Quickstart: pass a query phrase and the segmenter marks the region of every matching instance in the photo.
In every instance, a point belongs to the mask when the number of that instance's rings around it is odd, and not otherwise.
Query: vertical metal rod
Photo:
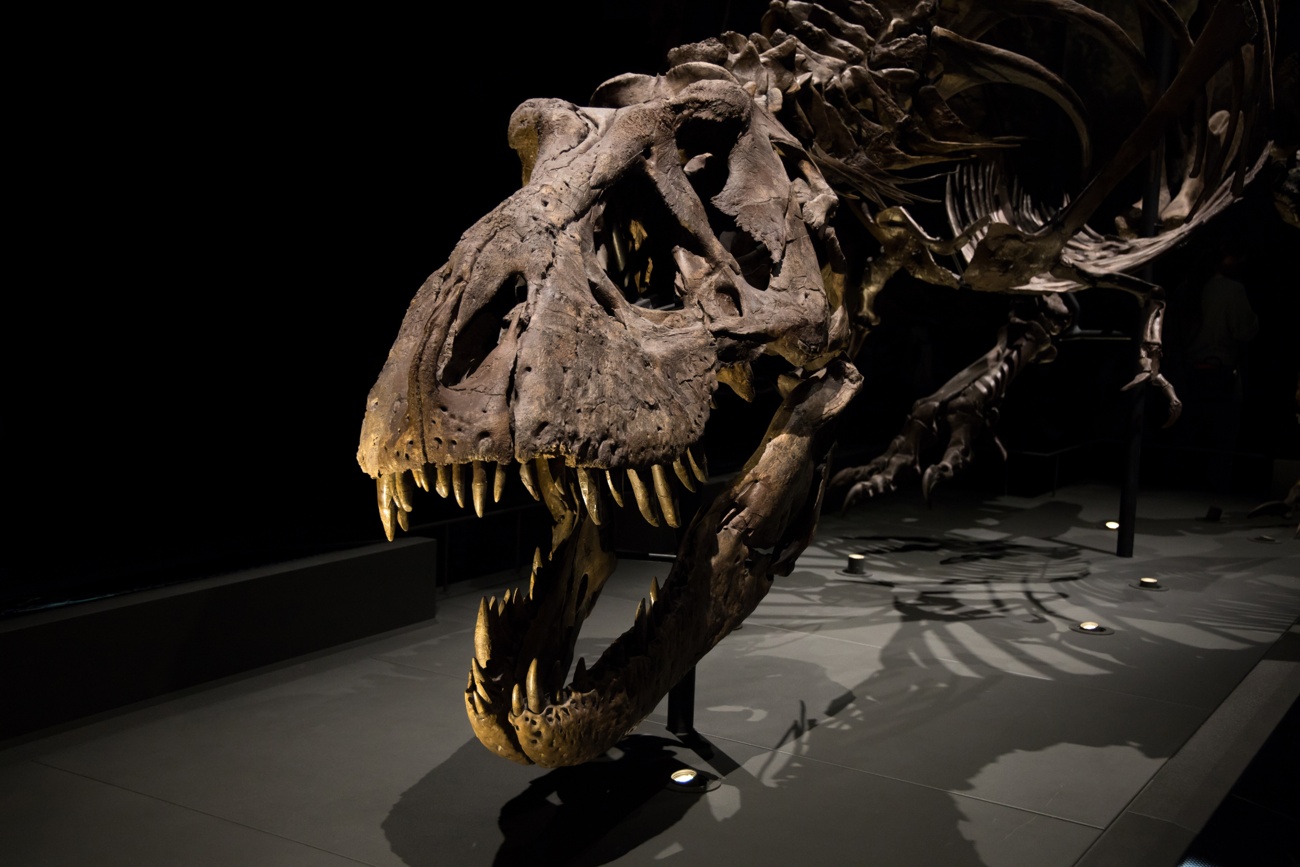
[[[1126,456],[1124,477],[1122,482],[1116,552],[1119,557],[1133,557],[1146,392],[1146,382],[1132,389],[1131,405],[1126,432]],[[1164,171],[1164,139],[1161,138],[1151,157],[1149,182],[1143,199],[1142,220],[1143,236],[1150,237],[1157,234],[1159,215],[1161,184]],[[1167,32],[1162,30],[1155,36],[1156,72],[1159,92],[1163,93],[1170,81],[1172,54],[1171,40]],[[1145,325],[1145,310],[1139,308],[1137,330],[1134,342],[1135,356],[1140,353]],[[1149,263],[1143,271],[1143,278],[1149,283],[1155,283],[1154,267]]]
[[[694,715],[696,668],[692,667],[668,693],[668,730],[676,735],[694,734]]]

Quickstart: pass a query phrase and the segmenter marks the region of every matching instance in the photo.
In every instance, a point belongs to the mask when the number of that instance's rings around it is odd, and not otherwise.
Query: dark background
[[[26,193],[17,240],[30,267],[16,278],[9,305],[4,440],[11,458],[6,551],[0,598],[12,610],[197,577],[382,540],[371,482],[355,464],[356,439],[367,395],[412,294],[471,224],[518,187],[519,166],[504,137],[511,109],[525,98],[551,95],[582,103],[600,82],[623,71],[659,72],[668,47],[733,29],[754,30],[766,2],[669,2],[649,4],[570,3],[523,13],[485,3],[457,10],[274,13],[223,9],[175,17],[96,11],[73,20],[32,22],[24,33],[34,58],[19,81],[23,156],[15,172]],[[876,449],[897,429],[906,406],[989,346],[999,311],[925,288],[882,334],[864,365],[876,391],[855,416],[856,444]],[[1243,449],[1297,458],[1288,392],[1295,378],[1295,294],[1283,269],[1299,235],[1275,223],[1264,200],[1237,219],[1258,246],[1247,281],[1264,323]],[[1106,432],[1123,409],[1113,389],[1127,378],[1131,358],[1113,346],[1064,352],[1056,370],[1039,371],[1007,408],[1011,441],[1079,433],[1079,419]],[[1129,326],[1134,314],[1118,301],[1096,303],[1099,327]],[[714,466],[744,454],[725,429],[711,431]],[[763,406],[731,416],[744,437],[765,422]],[[436,518],[445,505],[423,496],[417,508]]]

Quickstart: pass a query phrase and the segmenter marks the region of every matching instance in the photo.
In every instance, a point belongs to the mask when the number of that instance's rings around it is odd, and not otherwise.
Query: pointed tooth
[[[492,656],[492,642],[489,621],[489,602],[484,596],[481,600],[476,624],[474,640],[475,648],[475,658],[482,664],[486,665]]]
[[[544,706],[541,696],[539,676],[539,663],[535,657],[530,664],[526,678],[527,704],[529,710],[534,713],[540,713]]]
[[[689,447],[686,451],[686,456],[692,472],[698,481],[702,483],[707,483],[708,479],[707,468],[702,466],[696,459],[691,449]]]
[[[647,610],[646,602],[643,598],[639,603],[634,623],[642,649],[644,649],[649,638],[650,626]]]
[[[449,469],[451,475],[452,487],[457,505],[461,508],[465,508],[465,495],[463,466],[459,464],[450,464]]]
[[[481,716],[486,715],[483,701],[476,691],[469,694],[477,714]]]
[[[471,670],[471,676],[475,689],[485,702],[491,704],[491,699],[486,682],[487,678],[486,674],[477,659],[472,659]]]
[[[429,492],[429,485],[427,475],[424,467],[414,467],[411,471],[416,485],[422,490],[427,493]]]
[[[534,573],[530,574],[529,585],[529,600],[535,599],[536,595],[536,574]]]
[[[587,671],[584,657],[579,657],[575,667],[574,677],[572,683],[575,690],[582,691],[587,691],[590,687],[590,680]]]
[[[534,573],[542,569],[545,563],[545,559],[540,548],[536,546],[533,561],[533,569]]]
[[[487,486],[486,470],[482,461],[474,460],[472,464],[472,494],[474,509],[478,517],[483,517],[487,502],[488,491]]]
[[[451,492],[451,474],[449,466],[439,464],[436,468],[436,476],[435,485],[436,493],[441,497],[445,499]]]
[[[666,523],[671,527],[676,528],[680,527],[674,494],[665,468],[660,464],[654,464],[651,470],[655,491]]]
[[[519,463],[519,472],[522,483],[532,498],[536,501],[541,501],[535,470],[532,461],[522,459]]]
[[[599,486],[592,480],[591,471],[583,467],[578,467],[576,470],[578,477],[579,486],[583,500],[594,523],[598,526],[602,523],[599,494]]]
[[[377,503],[380,516],[387,539],[392,542],[395,537],[395,515],[396,509],[392,501],[391,477],[387,475],[381,475],[376,481]]]
[[[606,470],[607,485],[615,502],[619,508],[624,507],[624,502],[622,490],[622,476],[618,475],[618,482],[615,481],[615,473],[621,473],[621,470]]]
[[[521,715],[524,710],[523,688],[521,684],[515,683],[512,691],[511,704],[511,709],[512,715],[517,716]]]
[[[684,487],[691,492],[696,492],[697,488],[694,480],[679,456],[672,464],[674,472]]]
[[[395,510],[395,512],[398,524],[404,532],[408,532],[410,528],[409,523],[409,511],[400,510]]]
[[[566,467],[562,459],[556,458],[549,462],[549,473],[553,484],[558,492],[562,495],[567,493]]]
[[[534,459],[535,476],[539,481],[539,492],[544,501],[545,495],[542,486],[555,483],[548,459],[544,457],[538,457]],[[557,483],[555,486],[559,487]]]
[[[499,503],[503,494],[506,482],[507,463],[498,462],[496,466],[493,487],[493,503]]]
[[[651,501],[649,492],[644,483],[640,478],[635,469],[627,468],[627,475],[632,487],[640,511],[643,517],[651,526],[658,527],[659,523]]]
[[[393,486],[394,500],[401,509],[406,512],[412,511],[412,505],[414,498],[414,486],[406,471],[395,474]]]
[[[503,602],[502,609],[508,608],[512,600],[513,596],[512,597],[513,592],[511,589],[507,589],[504,593],[503,598]]]
[[[660,587],[657,576],[652,576],[652,579],[650,589],[650,601],[652,606],[657,603],[660,592]]]

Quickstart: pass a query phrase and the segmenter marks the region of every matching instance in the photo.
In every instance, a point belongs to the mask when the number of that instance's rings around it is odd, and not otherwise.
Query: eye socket
[[[475,311],[450,340],[450,348],[439,377],[444,386],[455,386],[474,374],[491,353],[502,341],[526,302],[528,295],[527,281],[522,274],[516,273],[507,276],[485,304]]]

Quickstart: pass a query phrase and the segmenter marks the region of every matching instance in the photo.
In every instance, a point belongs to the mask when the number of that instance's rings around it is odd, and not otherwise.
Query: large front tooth
[[[474,509],[478,517],[483,517],[486,506],[488,493],[486,471],[482,461],[474,460],[472,466],[472,488]]]
[[[489,602],[484,596],[481,600],[476,624],[474,640],[475,650],[475,658],[485,666],[492,657],[492,641],[489,620]]]
[[[387,539],[392,542],[395,537],[395,528],[396,508],[393,502],[391,476],[382,474],[376,481],[378,509]]]
[[[486,684],[487,676],[477,659],[471,659],[471,672],[475,689],[485,702],[491,703],[491,698]]]
[[[619,508],[624,508],[624,502],[622,488],[622,478],[621,474],[618,477],[618,481],[616,481],[616,473],[621,473],[619,470],[606,470],[607,485],[615,502]]]
[[[445,499],[451,492],[451,467],[439,464],[436,470],[436,493],[441,497]]]
[[[496,465],[493,488],[493,503],[499,503],[503,494],[506,481],[506,472],[507,464],[499,462]]]
[[[548,466],[548,472],[556,490],[562,495],[567,494],[566,471],[566,467],[562,459],[557,458],[550,462]]]
[[[521,684],[515,682],[512,692],[512,715],[517,716],[521,715],[524,710],[523,688]]]
[[[408,512],[412,511],[412,505],[414,498],[414,487],[412,482],[405,471],[396,474],[394,478],[393,487],[394,498],[397,504],[403,511]]]
[[[672,465],[675,474],[686,489],[691,492],[696,492],[697,488],[693,478],[680,457],[674,460]]]
[[[655,491],[666,522],[670,527],[676,528],[680,526],[678,519],[677,510],[673,491],[665,468],[659,464],[654,464],[651,469]]]
[[[627,475],[632,486],[634,495],[639,509],[643,517],[651,526],[658,527],[659,523],[647,487],[640,478],[635,469],[627,468]]]
[[[650,601],[652,606],[656,603],[660,594],[660,587],[657,576],[652,576],[652,579],[650,589]]]
[[[460,508],[464,508],[465,504],[465,498],[463,466],[459,464],[451,464],[449,468],[451,476],[453,492],[457,503]]]
[[[707,467],[703,467],[696,459],[690,448],[686,449],[686,455],[691,469],[696,478],[702,483],[707,483],[708,480]]]
[[[544,706],[541,696],[539,677],[539,663],[535,657],[531,663],[526,677],[527,700],[528,709],[534,713],[540,713]]]
[[[598,526],[602,524],[598,485],[592,480],[590,470],[583,467],[576,467],[578,478],[579,486],[583,500],[594,523]]]
[[[534,467],[532,461],[526,460],[522,460],[519,464],[519,471],[521,480],[525,488],[535,501],[541,500]]]

